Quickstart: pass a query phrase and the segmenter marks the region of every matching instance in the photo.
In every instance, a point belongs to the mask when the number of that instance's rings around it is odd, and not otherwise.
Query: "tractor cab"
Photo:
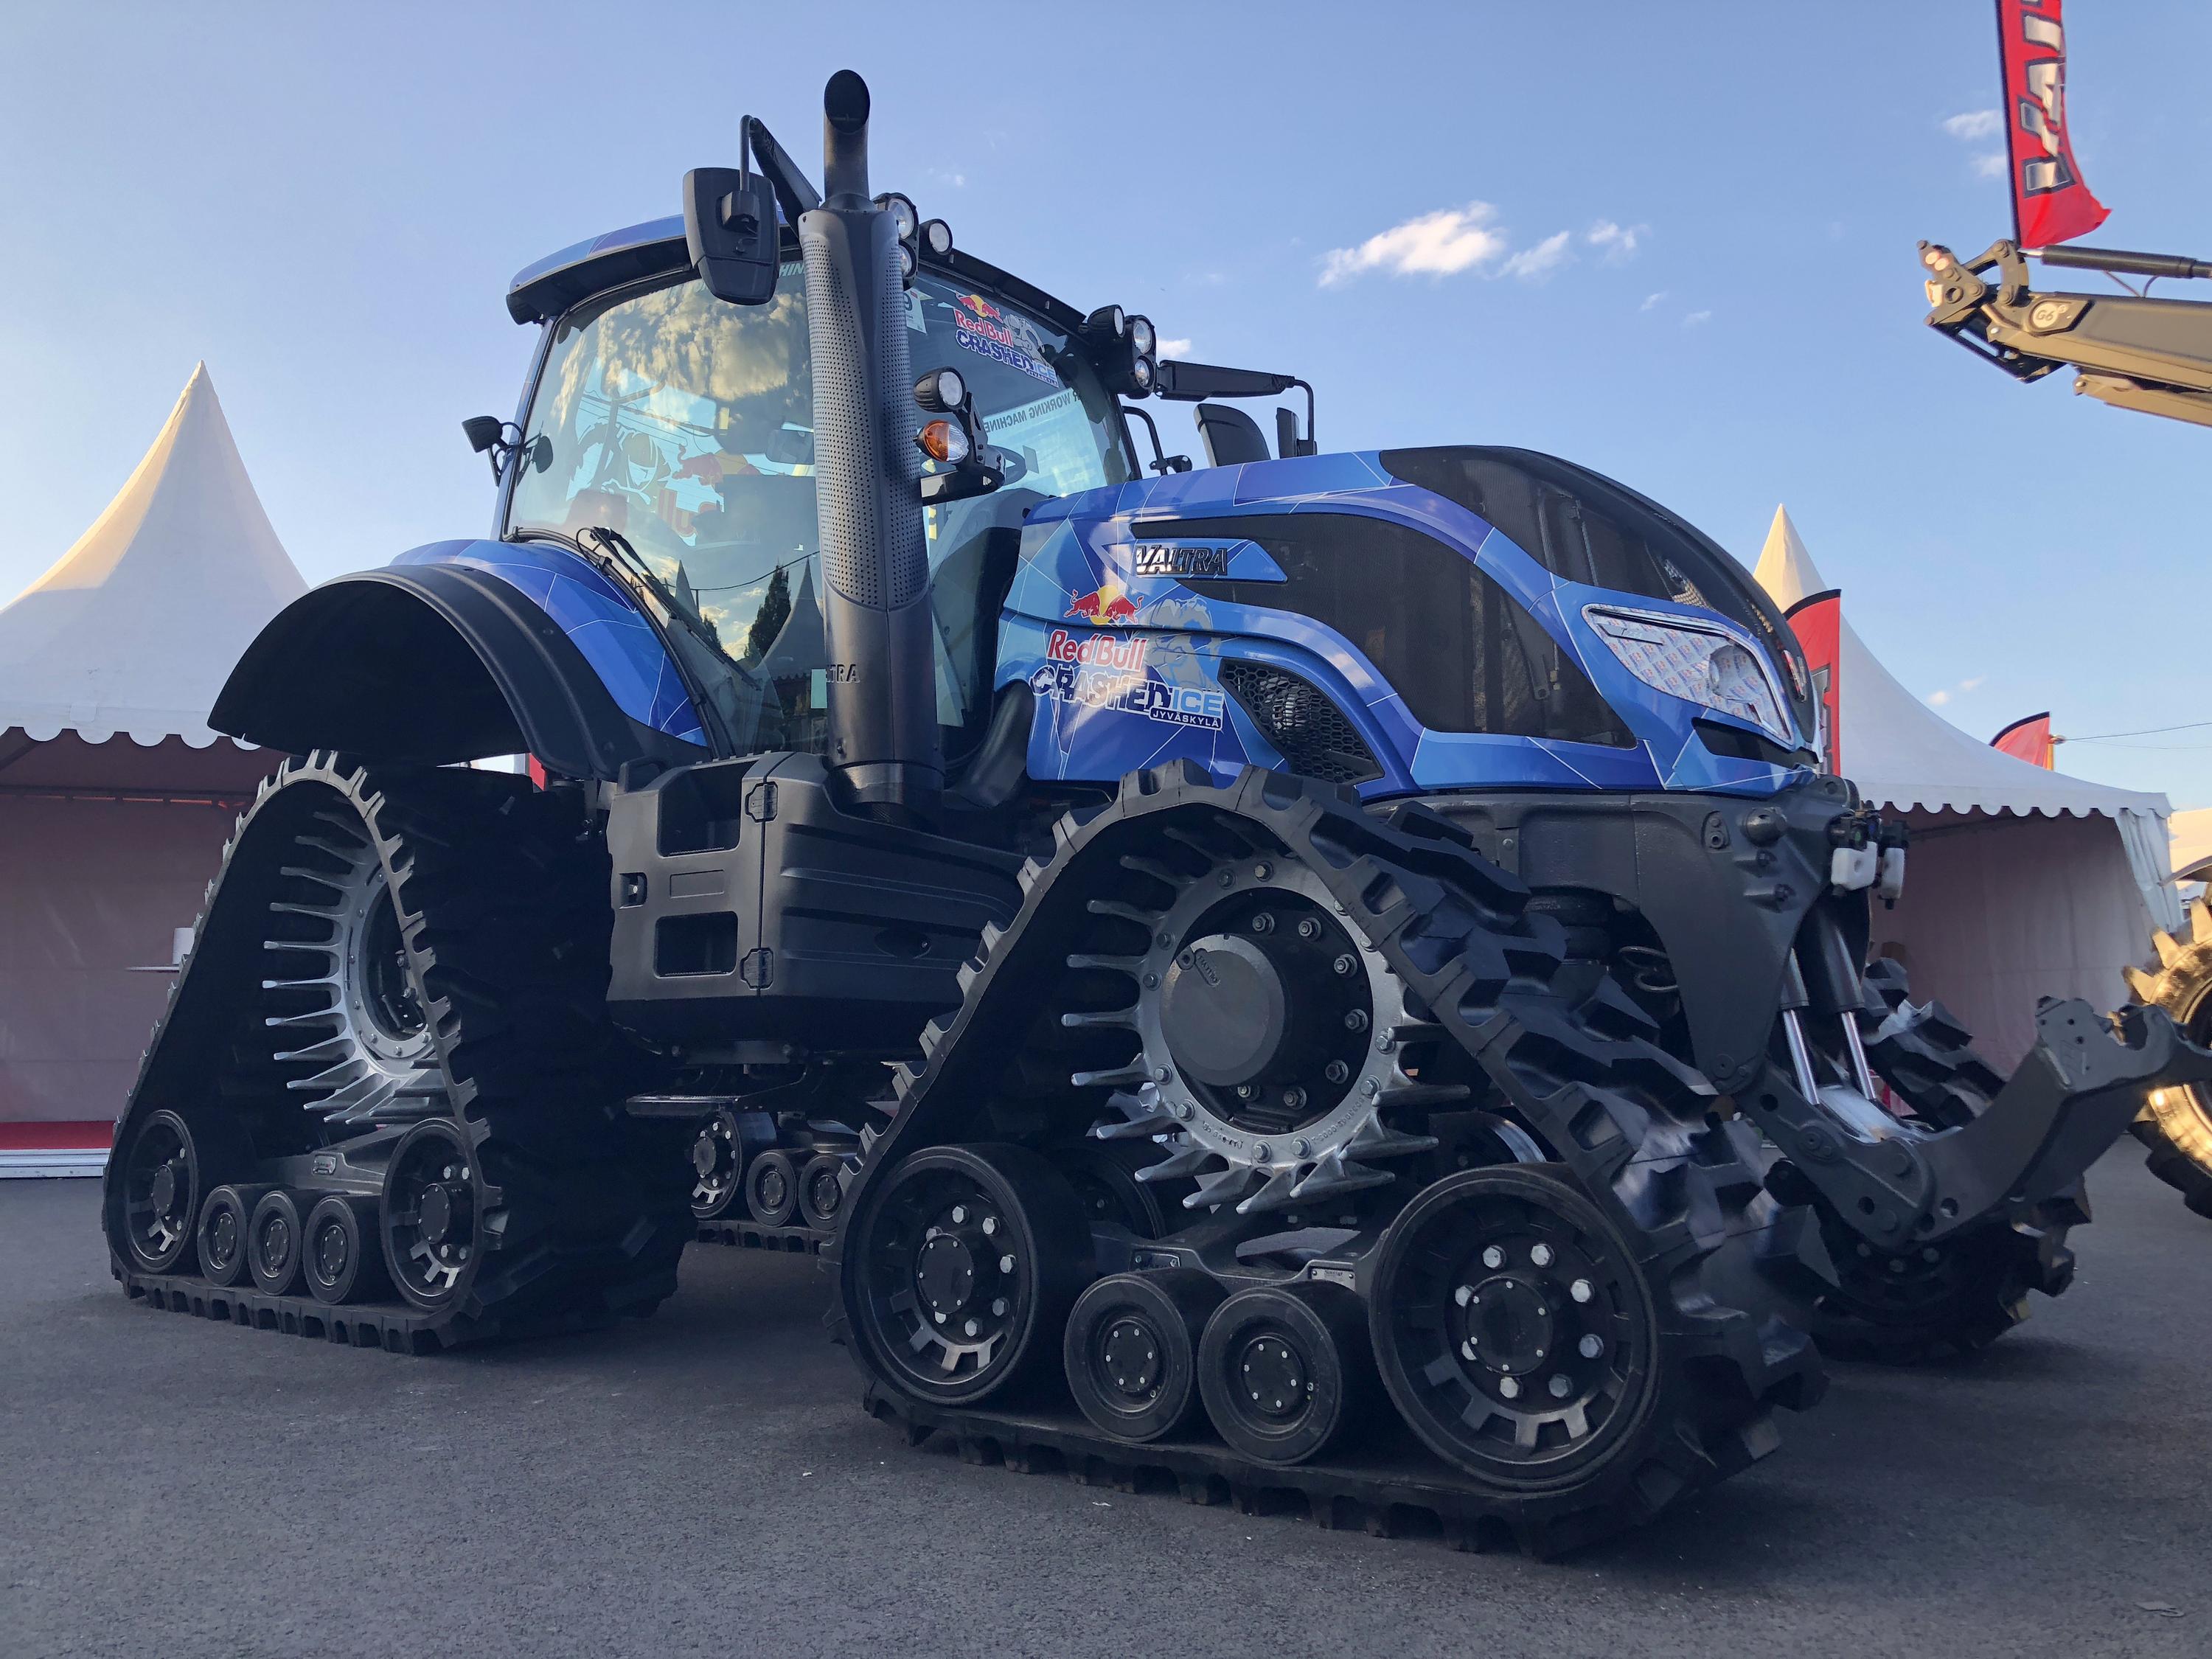
[[[690,624],[690,668],[713,707],[702,720],[714,746],[729,753],[827,750],[830,657],[825,638],[806,283],[793,243],[767,303],[739,306],[716,297],[688,260],[681,219],[667,219],[525,272],[514,287],[523,311],[554,309],[503,479],[498,534],[507,540],[594,541],[604,530],[620,537]],[[989,723],[994,644],[1000,605],[1013,576],[1024,517],[1046,500],[1128,482],[1137,472],[1116,404],[1076,313],[975,259],[928,258],[902,294],[903,323],[915,375],[952,369],[963,380],[1000,482],[994,490],[929,507],[923,515],[933,612],[934,696],[944,756],[954,766],[980,742]],[[592,288],[593,268],[625,280]]]

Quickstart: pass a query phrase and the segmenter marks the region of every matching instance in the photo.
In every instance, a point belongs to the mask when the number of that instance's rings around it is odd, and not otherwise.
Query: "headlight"
[[[1583,614],[1623,665],[1641,681],[1662,692],[1747,720],[1788,748],[1797,744],[1773,675],[1753,650],[1730,634],[1717,628],[1590,607]]]
[[[1154,327],[1150,319],[1142,316],[1133,316],[1128,320],[1129,333],[1134,349],[1140,355],[1149,356],[1155,354],[1156,337]]]

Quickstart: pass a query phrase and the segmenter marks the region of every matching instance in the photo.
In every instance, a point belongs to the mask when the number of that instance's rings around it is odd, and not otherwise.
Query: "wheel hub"
[[[1472,1286],[1468,1303],[1461,1311],[1461,1340],[1476,1363],[1501,1376],[1524,1375],[1540,1367],[1557,1346],[1559,1322],[1548,1293],[1541,1285],[1510,1274],[1499,1274]]]
[[[1170,1050],[1182,1073],[1212,1085],[1232,1087],[1257,1080],[1277,1058],[1287,1033],[1291,998],[1280,969],[1266,950],[1248,938],[1216,933],[1197,939],[1179,953],[1165,975],[1161,1022]]]
[[[272,1210],[264,1219],[260,1231],[261,1249],[264,1261],[272,1264],[282,1261],[290,1249],[290,1224],[281,1212]]]
[[[216,1266],[227,1266],[234,1257],[238,1242],[238,1218],[234,1210],[225,1207],[218,1210],[209,1226],[208,1249]]]
[[[349,1252],[346,1234],[340,1226],[331,1224],[325,1225],[314,1241],[315,1259],[319,1273],[325,1283],[334,1283],[343,1273],[348,1265]]]
[[[173,1215],[176,1208],[179,1190],[184,1184],[177,1159],[172,1158],[160,1165],[153,1177],[150,1197],[157,1212],[166,1218]]]
[[[922,1246],[915,1270],[916,1289],[937,1323],[943,1323],[965,1311],[975,1291],[979,1270],[975,1255],[964,1240],[952,1234],[939,1232],[927,1239]]]
[[[1285,1420],[1295,1416],[1305,1405],[1310,1383],[1304,1361],[1295,1347],[1281,1335],[1273,1333],[1261,1333],[1248,1342],[1239,1357],[1238,1382],[1255,1413],[1272,1420]]]
[[[719,1158],[715,1138],[710,1130],[702,1133],[695,1139],[691,1152],[691,1160],[696,1175],[703,1180],[714,1173]]]
[[[422,1194],[419,1209],[419,1227],[422,1239],[434,1247],[447,1243],[458,1232],[464,1199],[448,1182],[441,1181],[429,1183]]]
[[[1144,1321],[1127,1316],[1115,1320],[1104,1332],[1100,1349],[1101,1371],[1121,1395],[1133,1401],[1145,1400],[1156,1392],[1161,1377],[1161,1347],[1159,1339]]]

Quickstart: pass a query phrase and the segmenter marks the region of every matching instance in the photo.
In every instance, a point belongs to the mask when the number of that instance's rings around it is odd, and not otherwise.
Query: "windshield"
[[[719,302],[693,279],[590,301],[559,319],[538,386],[510,509],[508,534],[611,528],[627,538],[668,590],[720,641],[720,684],[709,690],[739,750],[826,747],[826,658],[822,635],[808,327],[801,267],[790,263],[769,304],[747,308]],[[1015,562],[1024,511],[1045,498],[1126,481],[1130,473],[1115,401],[1064,333],[1012,307],[925,272],[907,295],[914,372],[954,365],[966,378],[990,442],[1012,458],[999,492],[925,513],[937,621],[939,720],[974,739],[987,720],[997,612]],[[948,758],[968,745],[949,736]]]

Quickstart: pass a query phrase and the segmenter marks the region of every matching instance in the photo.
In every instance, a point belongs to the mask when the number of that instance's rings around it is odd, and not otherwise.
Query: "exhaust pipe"
[[[927,821],[934,817],[942,787],[928,563],[918,489],[921,459],[912,441],[915,411],[904,292],[895,221],[870,200],[867,161],[868,89],[860,76],[846,70],[830,78],[824,93],[824,204],[799,217],[809,318],[832,775],[849,808],[885,818]]]

